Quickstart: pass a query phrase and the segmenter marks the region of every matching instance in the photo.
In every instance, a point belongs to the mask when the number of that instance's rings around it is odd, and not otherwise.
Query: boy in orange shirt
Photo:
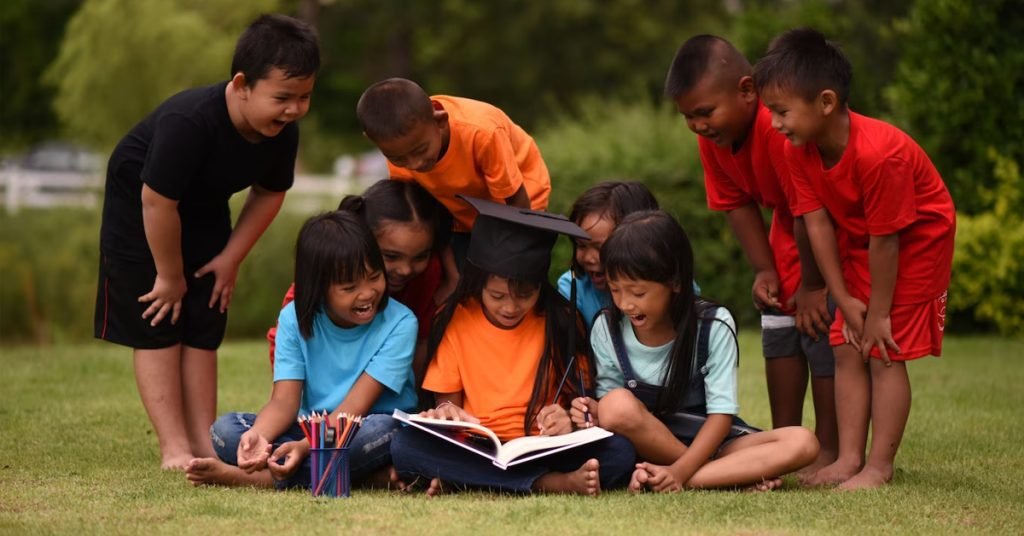
[[[697,134],[709,209],[725,212],[732,230],[756,273],[752,291],[754,304],[762,312],[762,342],[773,428],[800,425],[810,369],[817,435],[821,448],[817,461],[803,471],[807,475],[835,460],[838,451],[834,388],[834,356],[827,339],[827,325],[830,321],[825,285],[809,251],[799,256],[796,235],[805,234],[801,221],[795,221],[788,206],[789,174],[782,154],[786,138],[772,128],[770,112],[759,101],[748,60],[729,42],[717,36],[701,35],[689,39],[677,52],[666,79],[665,94],[675,102],[690,129]],[[774,210],[770,230],[765,230],[760,207]]]
[[[847,106],[852,69],[843,52],[814,29],[796,29],[779,35],[755,68],[755,83],[772,116],[772,125],[789,139],[785,152],[795,194],[793,214],[804,219],[815,257],[839,309],[831,328],[830,341],[836,352],[836,399],[840,441],[838,460],[817,472],[810,484],[839,484],[841,489],[874,488],[885,484],[893,477],[895,456],[910,413],[911,394],[906,361],[941,353],[947,290],[950,278],[955,229],[955,209],[948,191],[928,156],[910,137],[892,125],[851,112]],[[864,457],[869,419],[871,424],[871,446],[866,462]]]
[[[486,103],[466,98],[439,95],[431,97],[416,83],[402,78],[392,78],[375,83],[365,90],[357,105],[357,115],[366,137],[375,143],[388,160],[391,179],[416,181],[448,208],[456,222],[451,246],[460,265],[468,245],[468,234],[472,228],[477,214],[455,195],[459,194],[536,210],[546,210],[551,187],[549,172],[533,139],[498,108]]]

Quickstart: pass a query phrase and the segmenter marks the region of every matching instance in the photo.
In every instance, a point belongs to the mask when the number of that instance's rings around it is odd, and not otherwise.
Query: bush
[[[724,216],[709,210],[706,206],[702,171],[695,138],[669,104],[657,105],[643,97],[627,101],[608,101],[595,98],[584,100],[572,116],[564,114],[538,129],[536,139],[551,173],[553,190],[550,205],[551,211],[567,213],[575,199],[589,187],[603,180],[639,180],[650,188],[664,209],[677,217],[687,232],[694,249],[696,277],[703,294],[730,307],[739,318],[751,322],[755,316],[749,293],[751,278],[750,270],[729,229]],[[552,268],[553,277],[568,268],[571,248],[567,240],[561,240],[556,248]]]

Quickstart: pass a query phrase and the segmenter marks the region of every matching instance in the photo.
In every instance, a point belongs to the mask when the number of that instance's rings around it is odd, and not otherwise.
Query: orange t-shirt
[[[453,215],[456,231],[467,232],[471,230],[477,213],[466,203],[454,196],[458,194],[501,202],[510,197],[524,184],[534,210],[543,210],[547,208],[551,185],[549,172],[532,137],[495,106],[471,99],[439,95],[432,97],[433,106],[447,111],[450,130],[449,146],[445,154],[429,172],[416,172],[388,164],[390,175],[395,179],[417,182],[447,208]]]
[[[545,318],[531,311],[515,329],[502,329],[495,326],[485,317],[478,301],[473,299],[458,306],[446,329],[435,356],[430,362],[423,384],[424,389],[439,393],[463,392],[463,406],[466,411],[480,419],[482,425],[492,429],[503,442],[524,435],[524,421],[544,347],[545,333]]]

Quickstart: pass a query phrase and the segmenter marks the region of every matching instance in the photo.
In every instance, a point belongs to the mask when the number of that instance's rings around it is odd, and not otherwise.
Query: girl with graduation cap
[[[589,238],[577,225],[561,216],[466,197],[467,201],[478,211],[463,272],[457,288],[435,320],[428,346],[429,363],[422,387],[435,394],[435,408],[423,412],[424,416],[478,422],[494,431],[503,442],[526,435],[556,435],[572,432],[573,426],[566,408],[585,384],[591,385],[592,358],[581,321],[568,301],[553,288],[548,279],[551,251],[559,233],[582,239]],[[634,466],[635,450],[622,436],[614,436],[501,470],[484,457],[466,454],[463,449],[414,428],[404,428],[393,438],[392,455],[395,468],[404,479],[423,477],[431,479],[430,495],[440,492],[440,481],[462,488],[488,489],[519,493],[554,492],[596,495],[603,489],[625,486]],[[580,376],[580,382],[559,382],[567,374]]]

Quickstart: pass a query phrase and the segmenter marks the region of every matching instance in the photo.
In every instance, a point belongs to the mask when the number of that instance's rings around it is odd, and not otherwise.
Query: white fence
[[[102,205],[103,185],[104,179],[102,175],[83,174],[72,172],[45,172],[12,168],[0,170],[0,194],[3,198],[5,211],[15,213],[22,208],[46,208],[69,207],[96,208]],[[344,195],[361,191],[378,178],[323,175],[297,175],[287,198],[285,209],[308,212],[334,207]]]

